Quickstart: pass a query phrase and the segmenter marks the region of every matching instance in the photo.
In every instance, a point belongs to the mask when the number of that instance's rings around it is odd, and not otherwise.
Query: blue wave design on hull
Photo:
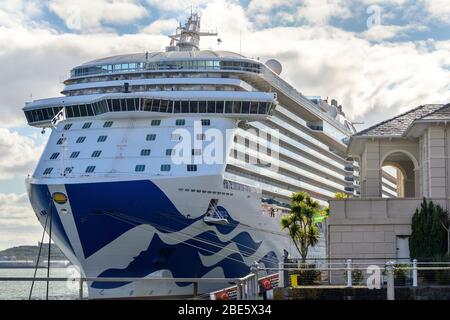
[[[199,246],[198,241],[191,239],[183,243],[175,245],[168,245],[162,241],[158,235],[155,235],[152,240],[147,250],[141,252],[125,269],[109,269],[101,273],[98,277],[144,277],[155,271],[166,269],[170,270],[174,278],[187,277],[201,277],[213,269],[219,267],[223,268],[225,277],[235,278],[240,277],[249,273],[249,267],[245,265],[241,254],[236,252],[232,253],[213,266],[208,267],[204,267],[198,254],[208,255],[215,254],[210,252],[211,248],[216,252],[221,250],[212,246],[206,246],[198,248],[192,247],[191,245]],[[110,289],[120,287],[127,283],[114,283],[94,282],[91,287],[99,289]],[[180,286],[186,286],[191,283],[176,283]],[[201,237],[208,235],[204,233],[199,236]],[[214,235],[219,244],[221,241]],[[223,242],[222,245],[227,245]]]
[[[65,186],[85,258],[89,257],[131,229],[143,224],[150,224],[162,234],[170,234],[181,230],[204,217],[189,218],[180,213],[162,190],[149,180],[71,184]],[[242,257],[252,256],[258,249],[262,242],[255,242],[247,231],[240,232],[229,241],[222,242],[217,234],[227,235],[240,225],[239,221],[233,219],[225,208],[217,207],[229,221],[229,225],[215,225],[215,231],[205,231],[194,238],[174,245],[169,245],[163,242],[158,234],[154,234],[147,249],[139,254],[123,269],[108,269],[101,273],[98,277],[144,277],[158,270],[170,270],[174,277],[201,277],[213,269],[218,267],[222,268],[226,277],[240,277],[250,272]],[[216,264],[208,267],[203,266],[199,255],[208,256],[216,254],[224,247],[234,241],[240,252],[230,252]],[[276,267],[278,259],[273,250],[259,261],[269,267]],[[90,286],[94,288],[105,289],[117,288],[127,283],[113,283],[95,282]],[[32,185],[32,189],[41,194],[41,198],[50,201],[50,194],[46,185]],[[70,248],[70,244],[61,224],[60,231],[62,238],[66,238]],[[181,286],[189,285],[177,283]]]

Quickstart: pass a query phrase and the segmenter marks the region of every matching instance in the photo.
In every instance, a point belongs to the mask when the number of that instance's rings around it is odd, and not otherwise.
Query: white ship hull
[[[83,275],[87,277],[129,277],[144,278],[148,277],[201,278],[234,278],[246,275],[255,261],[266,267],[275,268],[283,255],[283,250],[290,250],[289,238],[280,232],[279,218],[262,215],[260,208],[260,195],[244,191],[224,189],[221,176],[200,176],[193,178],[165,178],[150,180],[142,179],[80,182],[68,184],[40,184],[35,181],[29,181],[30,200],[41,224],[45,225],[46,216],[51,214],[53,218],[52,238],[74,264],[80,267]],[[113,283],[99,282],[89,283],[89,298],[122,298],[184,296],[193,295],[193,284],[155,281],[137,281],[129,283]],[[218,199],[218,207],[230,221],[228,225],[208,225],[202,220],[212,197]],[[60,192],[67,194],[69,201],[61,206],[51,200],[51,193]],[[230,285],[222,282],[199,285],[199,292],[206,292]]]

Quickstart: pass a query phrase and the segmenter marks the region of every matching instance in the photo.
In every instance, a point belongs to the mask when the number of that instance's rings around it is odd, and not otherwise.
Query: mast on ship
[[[176,30],[176,34],[168,36],[171,40],[170,45],[166,47],[166,51],[196,51],[200,50],[199,45],[201,36],[217,36],[217,33],[209,32],[204,32],[200,31],[200,16],[196,13],[191,13],[191,14],[184,26],[180,25]]]

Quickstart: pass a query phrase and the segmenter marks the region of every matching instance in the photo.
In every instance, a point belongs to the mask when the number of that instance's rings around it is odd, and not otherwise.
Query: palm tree
[[[308,193],[304,192],[297,193],[293,193],[291,197],[291,213],[281,219],[281,225],[283,230],[286,228],[294,244],[302,258],[302,263],[305,263],[308,253],[309,248],[317,244],[319,231],[313,220],[314,216],[319,212],[320,206],[318,202],[312,199]]]

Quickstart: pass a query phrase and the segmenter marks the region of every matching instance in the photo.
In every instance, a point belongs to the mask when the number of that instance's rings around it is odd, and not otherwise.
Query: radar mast
[[[204,32],[200,31],[200,16],[196,13],[191,13],[191,14],[184,26],[180,25],[176,30],[176,34],[168,36],[171,40],[170,45],[166,49],[167,52],[172,51],[196,51],[200,50],[199,45],[201,36],[217,36],[217,32]]]

